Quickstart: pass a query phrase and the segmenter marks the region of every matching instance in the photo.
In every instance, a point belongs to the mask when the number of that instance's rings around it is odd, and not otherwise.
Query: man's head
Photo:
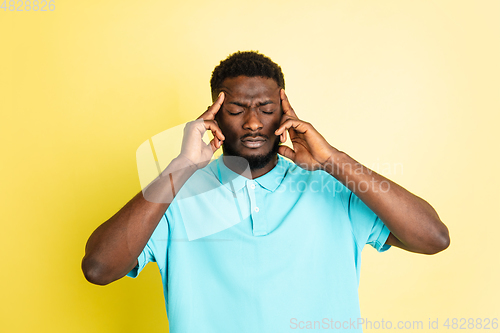
[[[274,167],[280,139],[273,133],[279,126],[282,114],[280,94],[280,90],[284,87],[284,77],[280,67],[269,58],[256,52],[238,52],[231,55],[220,63],[213,71],[211,81],[212,97],[214,101],[222,90],[225,95],[224,103],[215,117],[226,139],[222,147],[225,156],[241,156],[247,160],[252,170],[261,170],[265,173]]]
[[[221,61],[219,65],[213,70],[210,82],[213,102],[217,97],[225,79],[241,76],[254,77],[264,77],[273,79],[280,88],[285,89],[284,75],[283,74],[280,66],[275,63],[268,57],[255,51],[247,51],[243,52],[239,51],[232,54],[225,59]]]

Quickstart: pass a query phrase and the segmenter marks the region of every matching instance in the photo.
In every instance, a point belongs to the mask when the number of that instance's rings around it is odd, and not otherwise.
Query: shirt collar
[[[223,154],[213,163],[212,170],[217,177],[221,184],[231,191],[235,193],[242,189],[249,179],[233,171],[226,166],[223,161]],[[288,169],[289,163],[282,157],[278,154],[278,161],[275,167],[263,176],[254,179],[259,185],[271,192],[275,191],[282,181]]]
[[[257,183],[269,191],[274,192],[281,183],[288,169],[288,164],[282,156],[278,155],[278,162],[274,168],[264,175],[255,179]]]

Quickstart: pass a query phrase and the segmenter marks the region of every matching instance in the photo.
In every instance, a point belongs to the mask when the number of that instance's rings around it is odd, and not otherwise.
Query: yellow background
[[[159,132],[197,117],[210,104],[209,77],[216,64],[235,50],[259,50],[280,64],[284,70],[288,97],[299,116],[313,124],[331,144],[431,202],[449,228],[452,241],[449,250],[435,256],[414,255],[395,248],[381,255],[368,247],[364,252],[360,292],[362,316],[372,320],[420,320],[439,319],[440,326],[446,318],[500,318],[499,219],[500,160],[498,156],[500,109],[500,1],[247,1],[239,3],[234,1],[55,1],[55,12],[13,12],[0,10],[1,216],[0,332],[166,332],[167,325],[160,278],[156,265],[150,264],[137,280],[126,278],[102,288],[86,282],[79,268],[86,240],[94,229],[123,206],[140,189],[134,153],[141,143]]]

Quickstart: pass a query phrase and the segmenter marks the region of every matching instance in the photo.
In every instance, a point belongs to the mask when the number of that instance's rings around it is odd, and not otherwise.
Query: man
[[[195,121],[186,125],[181,152],[151,185],[138,194],[116,214],[95,230],[88,241],[82,267],[87,280],[103,286],[126,275],[135,277],[148,261],[156,261],[161,273],[171,332],[283,332],[299,328],[318,329],[330,328],[360,331],[358,289],[361,252],[366,243],[384,252],[392,245],[412,252],[434,254],[449,246],[448,230],[430,205],[391,181],[361,165],[346,154],[332,147],[310,124],[299,119],[287,99],[281,67],[257,52],[236,52],[214,68],[211,81],[213,104]],[[201,139],[207,129],[215,136],[207,146]],[[224,156],[208,164],[214,152],[222,146]],[[286,141],[288,132],[294,149],[279,144]],[[314,323],[314,327],[304,327],[305,322]]]

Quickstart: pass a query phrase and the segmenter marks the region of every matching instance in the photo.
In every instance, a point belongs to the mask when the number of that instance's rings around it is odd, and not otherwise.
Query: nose
[[[249,129],[247,130],[255,131],[259,130],[263,128],[263,125],[259,118],[258,111],[255,109],[248,109],[250,110],[246,113],[246,117],[243,126],[244,129]]]

